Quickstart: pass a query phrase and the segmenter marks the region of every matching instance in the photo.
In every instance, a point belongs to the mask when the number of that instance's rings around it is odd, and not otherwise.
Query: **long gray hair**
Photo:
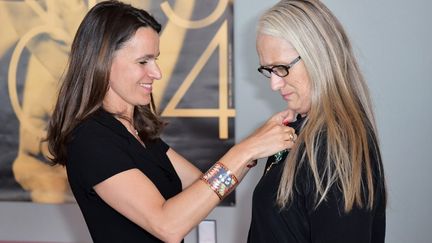
[[[380,163],[381,158],[376,137],[376,127],[367,85],[360,71],[347,36],[341,24],[326,6],[319,1],[311,0],[283,0],[264,13],[260,19],[258,30],[258,34],[265,34],[284,39],[290,43],[300,55],[308,73],[311,84],[311,107],[301,132],[294,147],[287,158],[279,186],[277,198],[277,202],[280,207],[285,207],[292,198],[296,173],[296,169],[302,166],[309,166],[315,182],[315,191],[316,207],[325,200],[330,188],[336,183],[344,195],[344,210],[349,213],[355,203],[362,208],[365,202],[370,210],[374,204],[374,189],[372,163]],[[326,152],[325,161],[317,161],[318,151],[324,149]],[[327,141],[325,148],[320,148],[320,139]],[[371,161],[371,156],[377,157],[379,161]],[[373,144],[367,139],[372,136]]]

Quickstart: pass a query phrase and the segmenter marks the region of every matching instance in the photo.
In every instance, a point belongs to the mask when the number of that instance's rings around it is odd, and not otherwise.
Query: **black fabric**
[[[371,157],[375,177],[376,199],[374,209],[370,210],[354,206],[348,214],[343,211],[343,195],[335,184],[324,201],[315,209],[315,197],[314,193],[315,183],[307,162],[297,169],[297,173],[295,181],[295,188],[292,201],[286,208],[280,209],[276,204],[276,197],[286,154],[280,163],[273,165],[269,172],[265,172],[255,189],[253,194],[252,217],[248,238],[248,243],[265,243],[269,242],[290,243],[383,243],[385,236],[385,190],[383,174],[379,172],[378,166],[382,167],[379,152],[371,146]],[[297,121],[289,126],[295,127],[297,135],[305,118],[299,117]],[[266,170],[275,159],[272,155],[267,161]],[[320,152],[318,158],[319,163],[326,153]],[[377,142],[371,135],[372,144]],[[325,145],[325,140],[320,143]]]
[[[110,114],[103,110],[99,110],[90,118],[82,123],[74,129],[71,140],[68,146],[68,160],[66,166],[70,186],[81,210],[94,242],[104,243],[109,242],[162,242],[155,237],[113,209],[100,198],[93,189],[95,185],[121,172],[134,168],[141,170],[156,186],[165,199],[169,199],[182,191],[181,182],[166,154],[169,147],[160,138],[151,143],[147,143],[145,148],[127,130],[121,123]]]

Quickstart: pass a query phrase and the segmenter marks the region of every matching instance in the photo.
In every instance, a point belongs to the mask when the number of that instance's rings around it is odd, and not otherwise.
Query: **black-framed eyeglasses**
[[[287,65],[283,65],[265,66],[260,66],[258,69],[258,71],[266,77],[269,78],[271,78],[271,74],[273,73],[278,76],[281,77],[286,77],[289,73],[289,69],[297,63],[301,58],[299,55],[297,58],[296,58],[291,62]]]

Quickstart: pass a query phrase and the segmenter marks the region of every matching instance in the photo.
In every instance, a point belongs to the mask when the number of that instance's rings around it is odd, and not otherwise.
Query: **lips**
[[[281,95],[284,100],[289,100],[292,94],[293,93],[282,93]]]
[[[146,90],[150,92],[152,91],[152,83],[140,83],[139,85],[145,89]]]

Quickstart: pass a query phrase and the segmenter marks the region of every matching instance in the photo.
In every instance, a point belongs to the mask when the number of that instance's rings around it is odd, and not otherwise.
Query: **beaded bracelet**
[[[217,162],[205,173],[201,175],[200,179],[206,182],[210,187],[218,196],[221,200],[233,190],[235,186],[238,182],[238,180],[232,172],[220,162]]]

